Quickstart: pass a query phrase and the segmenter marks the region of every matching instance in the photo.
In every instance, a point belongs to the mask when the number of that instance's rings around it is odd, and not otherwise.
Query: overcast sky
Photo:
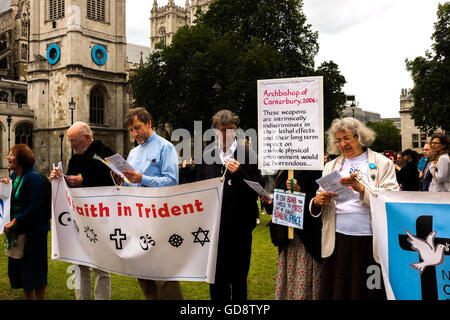
[[[431,36],[436,18],[437,5],[446,1],[432,0],[304,0],[303,10],[312,29],[319,32],[319,53],[316,58],[316,66],[325,61],[333,60],[339,67],[347,82],[344,88],[344,93],[355,95],[360,107],[367,111],[378,112],[383,117],[399,117],[399,97],[402,88],[412,88],[412,80],[405,68],[405,58],[413,59],[431,49]],[[153,0],[127,0],[127,42],[148,46],[150,45],[150,12]],[[175,5],[184,6],[187,0],[175,0]],[[158,0],[158,6],[166,5],[168,0]]]

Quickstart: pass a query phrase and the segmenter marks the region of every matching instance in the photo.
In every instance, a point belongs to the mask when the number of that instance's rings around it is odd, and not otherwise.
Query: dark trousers
[[[215,283],[210,285],[210,296],[212,301],[231,301],[229,300],[242,301],[247,300],[247,278],[249,270],[251,257],[252,237],[251,231],[238,233],[228,231],[221,231],[219,242],[216,267]]]

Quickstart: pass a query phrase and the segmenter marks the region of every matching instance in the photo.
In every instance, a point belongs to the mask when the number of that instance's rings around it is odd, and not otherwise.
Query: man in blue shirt
[[[178,185],[178,157],[174,146],[168,141],[158,136],[152,127],[152,118],[148,111],[143,108],[139,107],[130,110],[125,118],[125,124],[132,135],[139,145],[130,151],[127,161],[136,171],[124,170],[124,174],[131,183],[130,185],[139,187],[161,187]],[[179,281],[156,281],[152,280],[138,279],[140,285],[147,300],[153,300],[184,299]]]

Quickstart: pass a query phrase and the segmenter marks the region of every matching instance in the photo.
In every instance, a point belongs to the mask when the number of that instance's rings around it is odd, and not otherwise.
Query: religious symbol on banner
[[[94,232],[95,231],[91,228],[87,226],[85,226],[84,231],[86,235],[87,238],[92,242],[96,243],[98,241],[97,236]]]
[[[110,240],[114,240],[115,242],[116,250],[123,250],[122,241],[126,240],[126,234],[122,234],[121,230],[122,229],[118,228],[114,230],[114,234],[110,234]]]
[[[181,245],[184,239],[181,236],[174,234],[169,238],[169,240],[168,242],[173,246],[177,248]]]
[[[149,245],[155,246],[156,242],[152,239],[152,237],[147,234],[145,236],[141,236],[140,239],[141,240],[140,243],[141,248],[146,251],[147,250],[149,249]]]
[[[436,273],[436,267],[430,265],[429,267],[423,270],[420,274],[421,278],[421,282],[422,300],[438,300]],[[433,216],[419,216],[416,221],[416,238],[422,239],[426,239],[433,231]],[[411,251],[416,251],[413,246],[408,235],[398,234],[400,247],[404,250]],[[446,238],[434,238],[434,245],[438,245],[441,244],[445,246],[446,242],[450,242],[450,239]],[[442,254],[445,255],[450,255],[450,252],[447,251]]]
[[[200,243],[202,246],[203,247],[206,242],[210,242],[209,238],[208,237],[209,230],[203,230],[200,226],[197,231],[191,233],[194,235],[195,239],[194,238],[194,243]],[[200,232],[201,233],[203,234],[203,239],[202,241],[199,237]]]
[[[68,226],[71,221],[71,218],[69,212],[62,212],[58,217],[58,222],[63,226]],[[68,215],[68,217],[64,219],[65,215]]]

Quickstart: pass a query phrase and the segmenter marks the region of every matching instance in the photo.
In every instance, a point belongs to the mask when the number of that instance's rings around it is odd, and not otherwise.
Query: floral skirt
[[[294,239],[289,241],[287,246],[284,247],[279,255],[278,259],[275,292],[275,300],[317,300],[319,295],[321,272],[321,264],[312,258],[297,235],[294,232]]]

